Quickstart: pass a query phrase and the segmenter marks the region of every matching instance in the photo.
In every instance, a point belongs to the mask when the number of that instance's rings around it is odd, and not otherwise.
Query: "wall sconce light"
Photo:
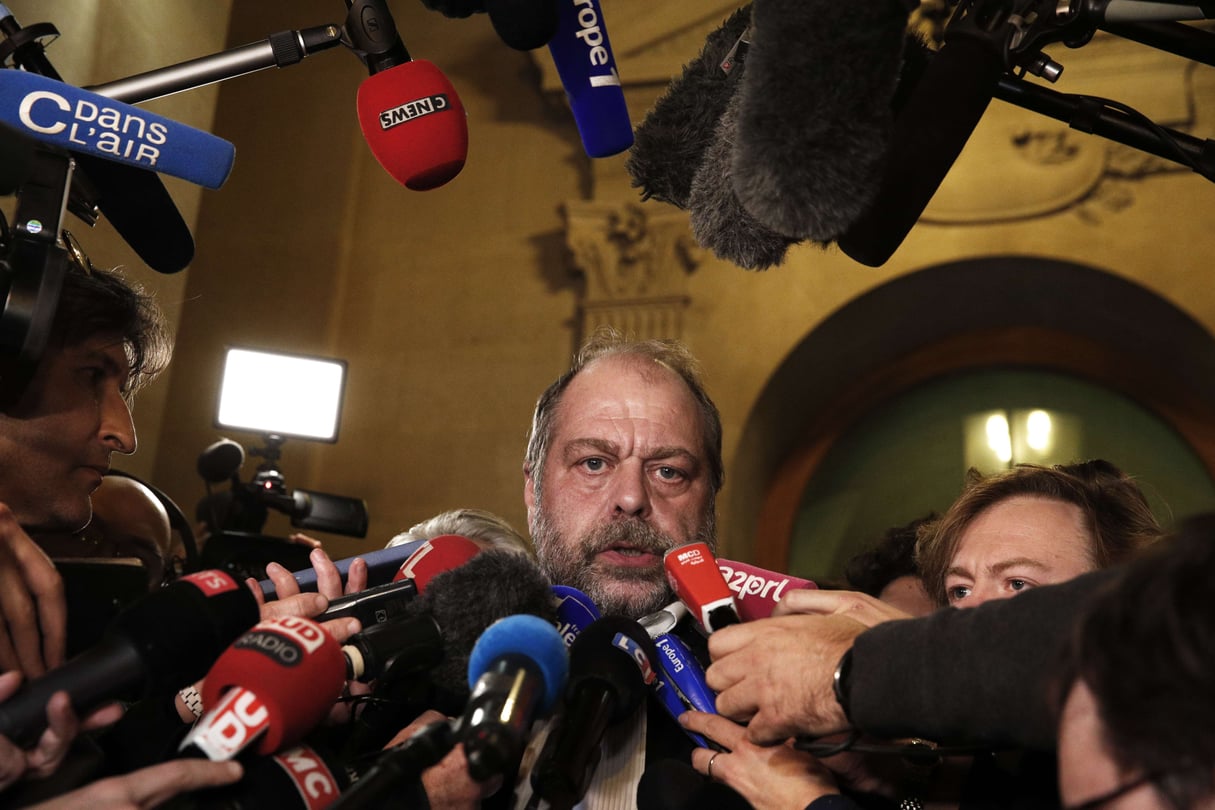
[[[969,415],[963,419],[964,438],[965,466],[977,468],[984,473],[996,472],[1021,463],[1047,464],[1068,463],[1079,457],[1082,431],[1079,420],[1070,414],[1042,409],[1001,409]]]

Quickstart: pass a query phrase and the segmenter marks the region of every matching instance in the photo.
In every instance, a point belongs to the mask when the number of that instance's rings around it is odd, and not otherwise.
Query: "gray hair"
[[[415,525],[409,529],[396,535],[388,542],[387,548],[411,542],[429,540],[442,535],[457,535],[486,542],[497,548],[502,548],[529,556],[533,554],[530,543],[504,519],[489,511],[471,508],[461,508],[440,513]]]

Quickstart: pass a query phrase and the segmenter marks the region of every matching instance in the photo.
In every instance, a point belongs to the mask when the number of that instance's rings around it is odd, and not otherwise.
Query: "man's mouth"
[[[661,562],[662,557],[661,553],[627,544],[617,544],[600,551],[596,556],[616,565],[630,567],[651,567]]]

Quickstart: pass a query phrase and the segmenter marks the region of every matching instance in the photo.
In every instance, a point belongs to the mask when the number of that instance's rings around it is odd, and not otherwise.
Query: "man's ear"
[[[524,467],[524,500],[527,510],[527,516],[529,531],[533,521],[535,503],[534,478],[530,467]]]

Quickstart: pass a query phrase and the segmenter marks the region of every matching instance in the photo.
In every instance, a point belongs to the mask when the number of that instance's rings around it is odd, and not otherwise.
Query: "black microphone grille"
[[[240,444],[232,440],[224,438],[207,447],[200,453],[197,463],[197,471],[204,480],[210,483],[220,483],[226,481],[236,474],[245,461],[245,451]]]

